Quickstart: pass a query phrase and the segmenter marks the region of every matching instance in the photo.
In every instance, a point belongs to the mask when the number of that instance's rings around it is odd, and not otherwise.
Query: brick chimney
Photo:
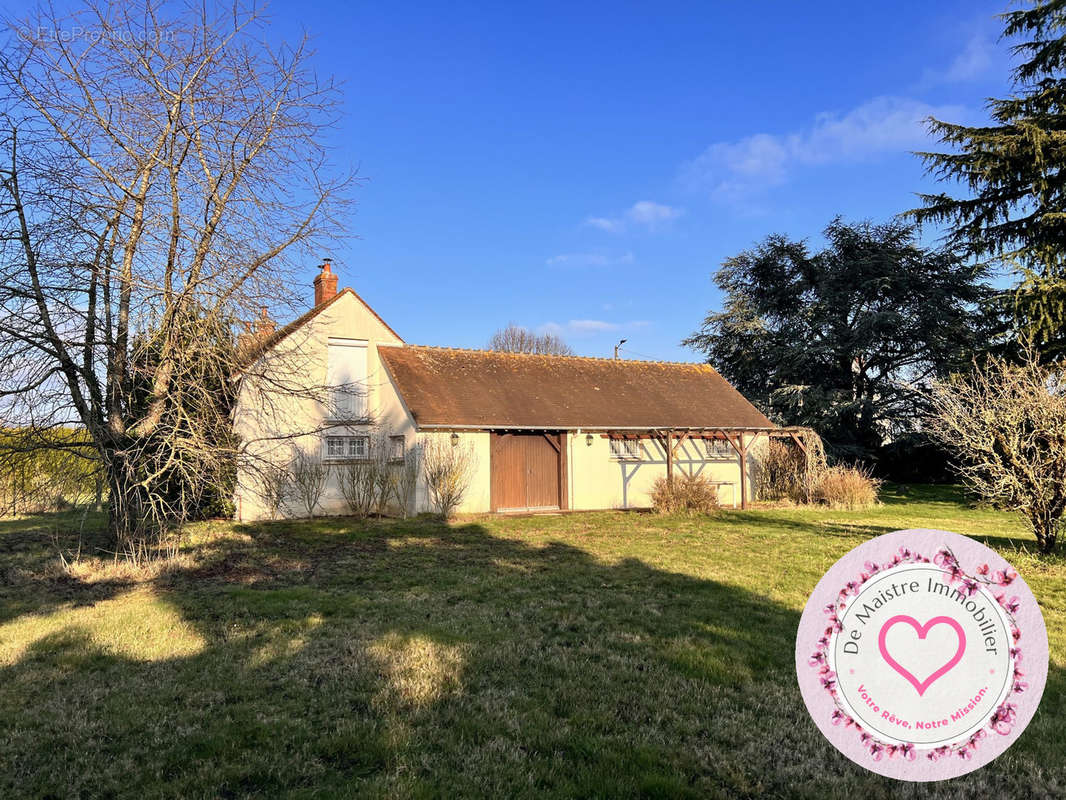
[[[332,271],[330,258],[323,259],[322,271],[313,281],[315,300],[314,305],[316,307],[334,298],[337,293],[338,278]]]
[[[268,307],[262,306],[260,310],[260,317],[256,320],[254,333],[257,338],[264,338],[274,333],[276,329],[276,323],[268,316]]]

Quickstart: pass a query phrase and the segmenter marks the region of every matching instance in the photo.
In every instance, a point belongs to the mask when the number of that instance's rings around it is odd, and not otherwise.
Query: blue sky
[[[832,217],[884,219],[915,204],[914,192],[933,187],[911,151],[930,145],[919,120],[931,114],[958,121],[981,121],[985,99],[1008,91],[1007,46],[997,41],[1006,0],[821,2],[383,3],[327,1],[274,3],[271,37],[298,37],[304,29],[315,38],[318,70],[344,83],[346,113],[335,139],[337,161],[357,165],[363,178],[349,230],[358,236],[330,252],[343,285],[353,286],[408,342],[482,348],[493,331],[509,322],[560,333],[580,354],[608,355],[621,337],[628,357],[697,361],[698,355],[679,345],[722,300],[710,278],[722,261],[775,231],[818,242],[819,232]]]
[[[365,179],[350,226],[359,237],[333,253],[342,283],[354,287],[410,342],[481,348],[494,330],[510,322],[560,333],[582,354],[607,355],[620,337],[629,356],[692,361],[698,356],[679,344],[722,299],[709,278],[721,262],[773,231],[816,240],[831,216],[884,219],[915,204],[914,192],[931,186],[912,150],[929,144],[919,120],[931,113],[958,120],[981,120],[985,98],[1007,90],[1009,58],[999,38],[1001,2],[892,2],[859,3],[425,3],[332,3],[275,6],[275,33],[302,26],[316,37],[319,67],[345,81],[346,112],[338,155],[358,164]]]

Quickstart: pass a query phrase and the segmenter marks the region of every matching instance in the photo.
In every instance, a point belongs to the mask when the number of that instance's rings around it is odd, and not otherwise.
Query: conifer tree
[[[948,225],[949,244],[964,247],[974,258],[999,260],[1019,277],[1013,301],[1018,337],[1032,341],[1049,357],[1066,352],[1066,158],[1066,0],[1038,0],[1029,7],[1004,14],[1004,37],[1024,39],[1011,49],[1020,62],[1013,71],[1014,90],[1009,98],[989,100],[990,125],[968,126],[930,119],[930,131],[952,150],[945,153],[919,152],[930,173],[943,180],[953,180],[969,189],[971,197],[958,198],[946,193],[920,195],[925,207],[910,212],[917,221]]]

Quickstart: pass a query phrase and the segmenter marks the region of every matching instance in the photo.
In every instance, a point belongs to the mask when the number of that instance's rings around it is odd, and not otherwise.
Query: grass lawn
[[[182,555],[165,569],[137,571],[91,555],[100,532],[84,533],[82,559],[65,569],[55,554],[77,547],[69,516],[0,522],[0,797],[660,796],[727,797],[1025,797],[1066,796],[1066,559],[1033,557],[1034,543],[1012,516],[971,506],[953,490],[897,487],[887,490],[884,505],[866,512],[768,508],[693,519],[610,512],[519,518],[477,518],[446,525],[427,519],[362,523],[348,519],[258,524],[205,523],[191,529]],[[866,773],[836,753],[810,722],[796,686],[793,667],[794,635],[807,593],[836,558],[871,536],[908,526],[945,528],[976,537],[1008,556],[1037,594],[1048,626],[1053,663],[1040,712],[1019,741],[994,764],[963,778],[940,785],[904,785]]]

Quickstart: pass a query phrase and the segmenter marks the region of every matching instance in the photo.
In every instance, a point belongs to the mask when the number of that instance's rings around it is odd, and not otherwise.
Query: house
[[[237,515],[246,520],[269,515],[262,465],[288,463],[299,450],[334,466],[369,457],[371,447],[386,447],[394,459],[431,440],[469,449],[473,456],[471,479],[459,512],[491,512],[649,507],[652,482],[659,476],[698,472],[716,483],[722,503],[744,505],[750,498],[761,444],[778,429],[709,365],[507,353],[409,345],[352,289],[337,290],[338,279],[327,259],[314,281],[314,307],[293,322],[277,330],[265,317],[250,336],[249,356],[234,415],[235,429],[244,444],[236,493]],[[336,475],[329,476],[317,513],[347,513]],[[412,510],[429,510],[432,503],[421,479]]]

